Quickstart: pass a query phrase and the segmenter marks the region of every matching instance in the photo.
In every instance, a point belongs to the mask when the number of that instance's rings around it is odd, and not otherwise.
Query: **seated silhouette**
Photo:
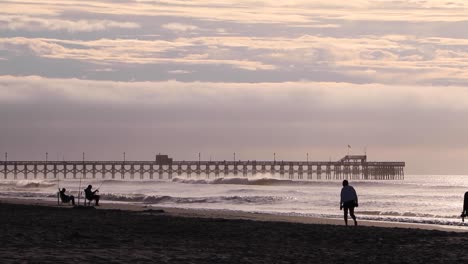
[[[98,206],[99,206],[99,203],[100,195],[96,195],[95,193],[98,192],[98,189],[94,191],[92,191],[92,185],[88,185],[88,187],[84,190],[85,194],[85,203],[86,205],[86,200],[90,200],[88,201],[90,202],[94,200],[95,200],[95,205]]]
[[[59,195],[62,202],[63,203],[69,203],[71,200],[73,206],[74,204],[75,206],[75,199],[73,195],[67,195],[65,194],[66,190],[65,188],[61,188],[63,189],[59,191]]]

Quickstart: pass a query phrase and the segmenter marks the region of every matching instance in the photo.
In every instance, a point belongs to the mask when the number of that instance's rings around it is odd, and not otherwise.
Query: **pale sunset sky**
[[[347,153],[362,154],[366,148],[369,161],[406,161],[406,174],[468,174],[468,1],[454,0],[352,0],[293,0],[289,1],[267,0],[210,1],[206,0],[103,0],[99,1],[69,0],[1,0],[0,8],[0,152],[8,152],[8,160],[43,160],[47,151],[50,159],[80,160],[83,151],[90,160],[120,160],[125,150],[128,160],[153,160],[156,153],[165,153],[177,160],[197,160],[200,151],[203,160],[231,160],[234,152],[240,160],[272,160],[275,152],[277,160],[305,160],[308,152],[310,160],[338,160]]]

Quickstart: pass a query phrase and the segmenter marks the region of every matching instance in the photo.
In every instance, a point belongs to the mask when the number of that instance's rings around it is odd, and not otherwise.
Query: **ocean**
[[[136,180],[69,179],[25,180],[0,180],[0,197],[56,200],[57,187],[64,187],[72,194],[78,197],[78,190],[83,189],[89,184],[93,184],[93,189],[100,187],[101,202],[141,204],[157,207],[175,207],[180,208],[229,210],[287,215],[296,215],[331,218],[342,218],[342,212],[339,208],[341,181],[303,181],[279,179],[265,175],[254,177],[231,177],[206,179],[203,175],[189,178],[184,177],[167,180]],[[349,181],[358,193],[359,203],[356,213],[358,219],[443,225],[463,225],[459,216],[462,210],[464,193],[468,191],[468,176],[456,175],[407,175],[403,181]]]

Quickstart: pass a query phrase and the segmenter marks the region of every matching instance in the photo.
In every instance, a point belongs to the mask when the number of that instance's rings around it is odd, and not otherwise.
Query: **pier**
[[[6,161],[0,162],[0,178],[3,173],[3,179],[7,180],[28,179],[73,179],[88,178],[92,179],[149,180],[157,179],[162,180],[175,177],[196,178],[239,177],[246,177],[258,175],[266,175],[277,178],[295,180],[340,180],[344,179],[357,180],[404,180],[405,162],[391,161],[379,162],[367,160],[367,155],[348,155],[337,161],[259,161],[255,160],[243,161],[174,161],[164,155],[160,155],[153,161],[49,161]]]

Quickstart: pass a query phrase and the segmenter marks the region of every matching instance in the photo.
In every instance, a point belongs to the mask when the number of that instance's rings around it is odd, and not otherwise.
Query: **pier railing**
[[[83,178],[106,179],[139,179],[143,180],[160,179],[171,179],[175,177],[204,177],[209,178],[233,176],[247,177],[262,174],[288,179],[307,180],[339,180],[343,179],[364,180],[404,180],[405,162],[368,162],[365,156],[351,156],[347,156],[339,161],[216,161],[173,161],[166,163],[151,161],[8,161],[0,162],[0,175],[4,174],[2,179],[36,179],[40,178],[47,179],[76,179]]]

